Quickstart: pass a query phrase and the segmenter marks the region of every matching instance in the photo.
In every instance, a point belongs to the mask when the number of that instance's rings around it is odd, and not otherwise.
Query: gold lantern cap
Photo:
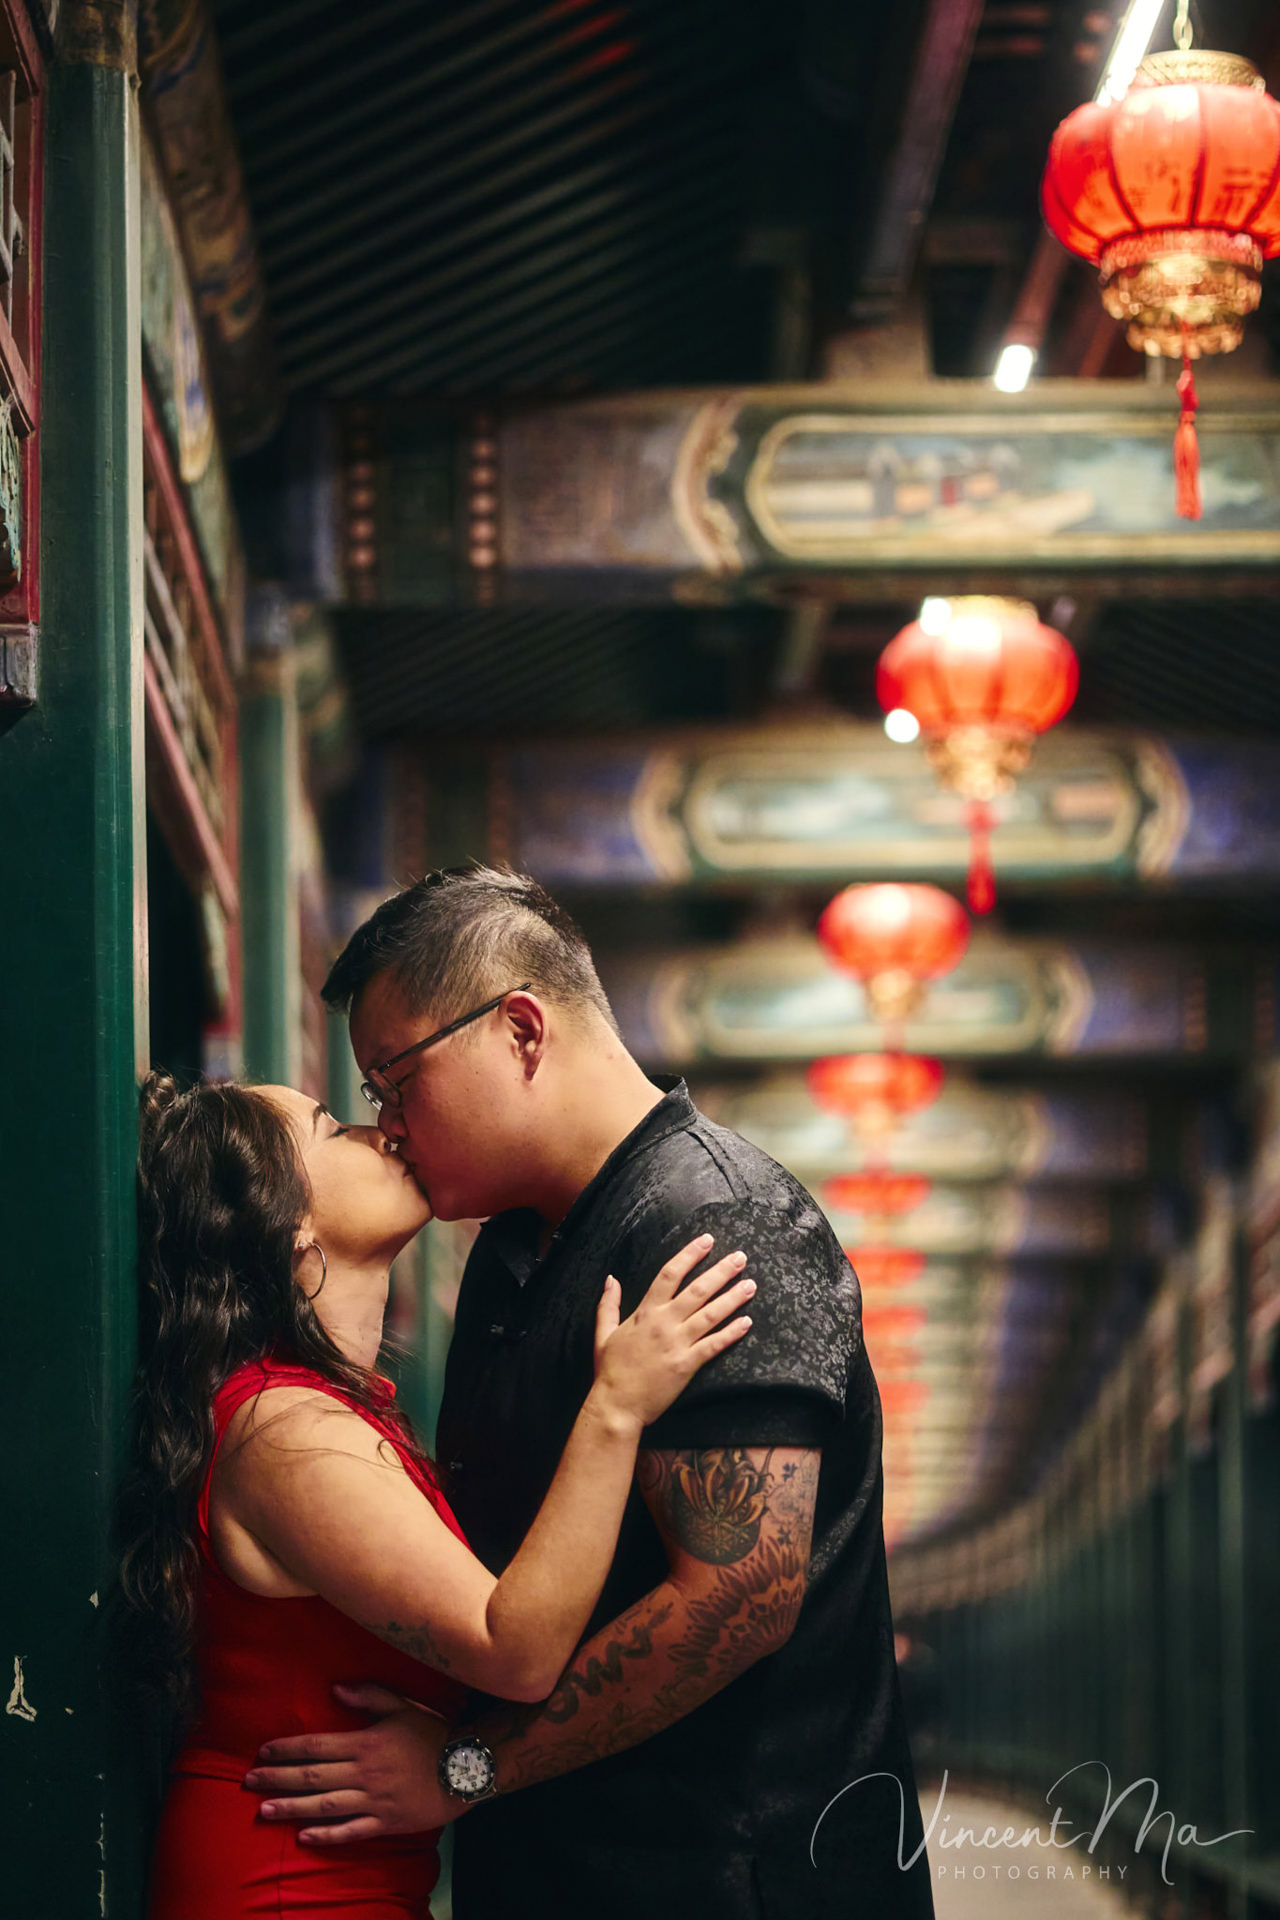
[[[1236,86],[1265,91],[1265,81],[1256,67],[1243,56],[1206,49],[1188,47],[1150,54],[1140,62],[1131,85],[1133,89],[1176,85],[1205,84]]]

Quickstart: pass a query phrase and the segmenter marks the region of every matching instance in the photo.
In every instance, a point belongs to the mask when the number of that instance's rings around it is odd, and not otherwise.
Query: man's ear
[[[508,996],[504,1004],[504,1012],[511,1041],[519,1054],[526,1073],[530,1075],[535,1072],[543,1057],[548,1036],[547,1012],[541,1001],[530,992],[522,991]]]

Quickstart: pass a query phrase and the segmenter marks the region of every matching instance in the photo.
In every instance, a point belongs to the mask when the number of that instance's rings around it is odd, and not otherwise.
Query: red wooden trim
[[[28,135],[25,172],[29,190],[29,205],[23,209],[27,260],[27,295],[28,347],[25,357],[20,351],[7,319],[0,310],[0,358],[26,435],[36,427],[38,407],[39,330],[38,322],[41,300],[40,212],[43,176],[43,86],[46,68],[27,11],[19,0],[0,0],[0,18],[12,39],[18,72],[18,99],[26,108]]]
[[[240,873],[240,784],[238,728],[238,709],[232,707],[224,733],[224,782],[223,797],[225,818],[224,843],[227,859],[234,874]],[[237,912],[228,915],[228,960],[231,986],[226,1013],[229,1028],[237,1034],[241,1032],[243,1000],[243,960],[240,916]]]
[[[0,11],[14,39],[20,72],[29,96],[35,96],[42,87],[45,74],[45,63],[34,29],[22,0],[0,0]]]
[[[32,281],[28,312],[29,351],[33,380],[33,425],[38,423],[42,360],[44,135],[44,98],[42,93],[33,96],[30,108],[32,171],[28,242]],[[29,437],[29,453],[24,474],[24,539],[33,562],[27,581],[28,614],[33,623],[39,619],[40,460],[37,439]],[[29,31],[29,24],[24,21],[24,31]]]
[[[192,592],[198,622],[218,689],[228,710],[234,711],[235,693],[227,666],[222,627],[209,592],[203,562],[188,520],[186,506],[173,465],[160,416],[144,380],[143,385],[143,421],[145,449],[170,522],[185,576]]]
[[[148,729],[170,783],[181,814],[180,824],[190,835],[203,860],[229,920],[237,919],[239,911],[238,889],[230,863],[208,815],[188,763],[150,658],[144,658],[145,707]]]
[[[2,313],[0,323],[9,352],[5,365],[21,411],[25,404],[29,419],[19,447],[22,464],[22,578],[0,597],[0,621],[36,624],[39,618],[40,463],[38,441],[34,429],[38,422],[41,352],[42,285],[43,147],[44,100],[41,93],[33,93],[29,103],[29,171],[31,188],[27,216],[28,269],[30,277],[28,300],[28,328],[31,370],[29,379]],[[25,403],[12,378],[16,367],[28,384]],[[0,10],[5,8],[6,0],[0,0]]]
[[[20,353],[7,318],[0,307],[0,361],[12,395],[24,435],[29,434],[37,424],[37,409],[35,383]],[[36,302],[33,296],[29,304],[33,316]]]

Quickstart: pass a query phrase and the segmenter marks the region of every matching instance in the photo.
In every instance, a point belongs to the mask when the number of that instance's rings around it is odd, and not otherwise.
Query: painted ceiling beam
[[[908,1050],[950,1058],[1043,1055],[1122,1061],[1166,1057],[1212,1061],[1275,1050],[1275,961],[1251,949],[1202,954],[1182,948],[1039,939],[1012,941],[982,930],[954,972],[932,984],[920,1009],[906,1023],[902,1042]],[[799,933],[671,952],[599,955],[601,975],[629,1049],[649,1065],[688,1067],[704,1061],[797,1062],[832,1053],[880,1050],[885,1039],[860,983],[833,967],[814,936]]]
[[[711,604],[788,597],[801,579],[837,596],[909,597],[921,591],[1011,587],[1049,594],[1083,573],[1104,594],[1156,586],[1198,593],[1244,579],[1255,592],[1280,575],[1279,386],[1221,388],[1200,412],[1203,518],[1194,522],[1176,517],[1172,454],[1176,400],[1145,382],[1044,381],[1010,396],[981,381],[935,381],[900,389],[820,385],[649,394],[468,414],[415,402],[351,403],[330,419],[328,463],[316,461],[317,432],[299,428],[300,471],[282,484],[293,528],[288,573],[300,590],[369,605],[412,607],[525,601],[641,603],[672,599]]]
[[[497,748],[489,760],[491,850],[555,889],[651,885],[843,884],[874,879],[962,881],[971,854],[964,800],[943,790],[923,745],[895,746],[879,726],[834,720],[813,723],[697,730],[592,741],[547,741]],[[1280,763],[1268,741],[1164,739],[1148,734],[1082,732],[1065,725],[1044,737],[1013,791],[994,802],[993,856],[1001,882],[1076,883],[1122,888],[1209,884],[1242,890],[1280,877]]]
[[[690,1089],[697,1105],[714,1121],[742,1134],[816,1190],[820,1182],[845,1173],[864,1171],[870,1163],[950,1182],[1075,1182],[1130,1183],[1153,1171],[1151,1117],[1144,1101],[1113,1086],[1093,1089],[985,1086],[952,1072],[936,1102],[904,1116],[873,1155],[851,1119],[823,1109],[811,1096],[803,1070],[783,1068],[755,1080],[693,1081]]]
[[[1154,1213],[1145,1196],[1113,1195],[1099,1188],[1042,1186],[930,1183],[923,1199],[908,1211],[886,1217],[843,1205],[837,1184],[820,1181],[815,1195],[844,1247],[855,1248],[871,1243],[881,1248],[912,1250],[928,1255],[965,1257],[979,1255],[1101,1259],[1108,1255],[1144,1258],[1154,1250],[1158,1231]]]
[[[143,96],[182,237],[205,340],[221,428],[228,453],[243,453],[263,443],[278,424],[283,400],[266,307],[266,295],[212,21],[205,0],[156,0],[139,14],[140,61]]]

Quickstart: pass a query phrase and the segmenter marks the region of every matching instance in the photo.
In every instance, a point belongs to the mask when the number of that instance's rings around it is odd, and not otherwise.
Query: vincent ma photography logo
[[[900,1871],[909,1871],[928,1847],[935,1878],[1047,1881],[1125,1878],[1128,1864],[1100,1864],[1093,1857],[1109,1826],[1133,1795],[1135,1799],[1122,1824],[1127,1832],[1137,1814],[1130,1847],[1135,1857],[1154,1831],[1163,1882],[1172,1887],[1168,1861],[1172,1846],[1208,1848],[1255,1830],[1244,1828],[1204,1837],[1192,1822],[1179,1822],[1171,1808],[1161,1808],[1158,1781],[1144,1776],[1115,1793],[1110,1769],[1101,1760],[1087,1760],[1059,1775],[1044,1797],[1052,1812],[1046,1824],[977,1827],[962,1815],[956,1824],[945,1806],[949,1774],[944,1768],[938,1795],[920,1841],[908,1855],[906,1851],[907,1801],[899,1776],[881,1771],[864,1775],[842,1787],[825,1806],[811,1834],[810,1860],[817,1868],[819,1833],[838,1802],[874,1780],[891,1779],[897,1787],[899,1808],[897,1863]],[[1099,1768],[1103,1781],[1102,1805],[1091,1827],[1080,1826],[1055,1799],[1065,1780],[1090,1768]]]

